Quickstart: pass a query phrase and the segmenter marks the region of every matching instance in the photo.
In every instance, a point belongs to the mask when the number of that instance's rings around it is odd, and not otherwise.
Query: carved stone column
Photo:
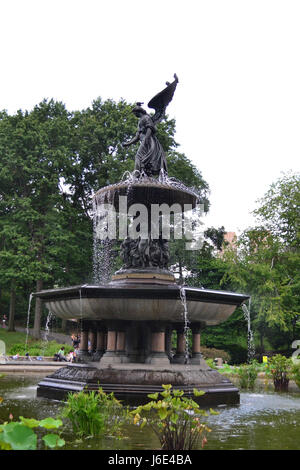
[[[90,341],[89,352],[92,357],[96,351],[96,346],[97,334],[95,329],[95,325],[92,324],[89,333],[89,343]]]
[[[173,358],[171,362],[179,364],[184,364],[187,362],[186,351],[186,339],[184,333],[184,326],[182,325],[176,325],[175,328],[177,332],[177,344],[176,353]]]
[[[166,324],[162,322],[150,322],[151,334],[151,350],[150,354],[146,360],[146,363],[161,365],[167,365],[171,363],[166,353],[165,346],[165,336]]]
[[[103,355],[105,351],[105,333],[106,329],[104,324],[101,322],[97,322],[96,329],[96,350],[93,356],[93,360],[95,361],[99,361]]]
[[[193,337],[192,342],[192,353],[191,364],[200,364],[201,360],[201,355],[200,342],[201,332],[205,327],[205,322],[199,322],[197,323],[193,323],[191,324],[192,336]]]
[[[90,326],[89,322],[83,321],[82,320],[81,327],[81,333],[80,340],[79,349],[77,353],[77,358],[75,359],[79,362],[89,362],[90,358],[88,350],[88,338]]]
[[[128,328],[127,322],[122,321],[118,321],[117,324],[116,348],[116,353],[119,357],[119,361],[123,363],[125,362],[129,362],[129,359],[126,353],[126,334],[127,326]]]
[[[126,326],[124,322],[120,321],[108,321],[107,324],[107,344],[106,351],[100,360],[101,364],[108,364],[113,363],[128,362],[126,355],[125,346],[125,332]]]

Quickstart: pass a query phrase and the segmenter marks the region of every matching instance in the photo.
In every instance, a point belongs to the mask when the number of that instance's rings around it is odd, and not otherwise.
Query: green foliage
[[[300,388],[300,364],[298,363],[293,363],[292,370],[292,377],[298,387]]]
[[[275,389],[275,391],[288,391],[288,387],[289,381],[292,376],[293,363],[291,358],[287,358],[283,355],[277,354],[270,359],[267,366],[266,372],[267,376],[272,377]]]
[[[4,341],[4,342],[6,346],[6,351],[9,355],[10,353],[11,347],[16,343],[23,344],[24,346],[26,339],[26,333],[20,332],[8,332],[7,329],[1,328],[0,329],[0,340]]]
[[[238,308],[226,321],[218,325],[205,328],[201,335],[201,346],[210,349],[217,349],[225,351],[229,356],[228,362],[231,364],[239,364],[247,362],[247,326],[240,308]],[[215,356],[219,358],[224,356]]]
[[[6,450],[10,449],[15,450],[36,450],[37,446],[37,436],[32,429],[21,423],[15,422],[11,422],[0,426],[0,443],[1,447]]]
[[[230,355],[226,351],[219,349],[213,348],[209,348],[202,346],[201,347],[201,352],[205,359],[206,359],[222,358],[224,362],[230,360]]]
[[[260,207],[254,213],[259,218],[270,233],[275,237],[281,240],[284,245],[290,247],[299,248],[300,209],[300,174],[290,172],[285,174],[270,186],[270,189],[260,201]]]
[[[42,438],[46,446],[52,449],[63,447],[65,445],[65,441],[55,434],[48,434],[44,436]]]
[[[211,431],[201,420],[208,414],[205,411],[200,409],[198,404],[193,399],[185,397],[183,391],[176,389],[172,389],[172,385],[162,385],[164,391],[159,393],[149,394],[148,396],[151,400],[147,404],[139,406],[130,413],[134,416],[134,424],[144,427],[146,424],[150,425],[160,441],[162,450],[191,450],[197,447],[199,440],[203,433]],[[197,397],[201,396],[205,393],[194,388],[194,396]],[[205,435],[202,438],[202,448],[207,441]],[[217,414],[212,410],[210,410],[212,414]]]
[[[217,370],[217,366],[212,358],[208,358],[210,359],[206,359],[206,362],[209,367],[213,369]]]
[[[234,373],[237,374],[239,381],[239,387],[242,389],[253,390],[255,385],[259,370],[257,361],[253,361],[249,364],[244,364],[239,367],[234,369]]]
[[[74,348],[70,345],[64,344],[60,344],[55,341],[48,341],[50,342],[42,341],[37,341],[31,340],[28,342],[27,349],[25,343],[17,343],[10,347],[7,354],[12,355],[18,354],[24,356],[27,351],[30,356],[54,356],[62,346],[64,346],[66,355]]]
[[[115,397],[113,393],[109,394],[104,393],[101,387],[99,390],[90,392],[84,391],[76,393],[69,393],[66,405],[63,411],[62,416],[69,419],[74,432],[81,436],[100,436],[104,434],[119,437],[121,432],[121,426],[125,419],[127,411]]]
[[[58,419],[46,418],[40,421],[20,416],[18,421],[14,421],[6,422],[0,426],[0,449],[5,450],[37,450],[39,446],[39,440],[43,442],[46,447],[53,448],[63,447],[65,445],[65,441],[56,434],[47,434],[41,435],[42,430],[57,429],[62,426],[62,421]]]
[[[264,351],[264,337],[268,340],[274,348],[289,346],[299,333],[297,323],[300,313],[300,233],[299,229],[300,211],[300,180],[298,174],[287,174],[274,183],[260,202],[260,206],[255,212],[259,223],[256,227],[246,230],[239,238],[236,248],[226,248],[224,257],[228,268],[223,280],[232,284],[233,288],[251,295],[251,303],[252,323],[254,331],[260,339],[260,349]]]

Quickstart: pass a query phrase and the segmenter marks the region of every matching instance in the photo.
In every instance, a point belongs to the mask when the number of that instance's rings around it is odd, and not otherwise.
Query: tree
[[[295,339],[297,321],[300,314],[300,272],[299,233],[300,185],[299,174],[287,174],[273,183],[255,212],[261,224],[245,231],[238,240],[238,250],[227,250],[226,257],[229,267],[227,278],[237,287],[252,295],[252,309],[255,314],[253,326],[260,336],[260,343],[262,350],[264,346],[263,339],[267,334],[271,343],[277,337],[276,346],[281,346]]]
[[[0,175],[1,187],[1,196],[0,207],[1,215],[0,234],[2,241],[2,250],[0,255],[2,260],[1,271],[1,282],[5,284],[10,283],[13,289],[25,282],[36,282],[36,290],[41,290],[44,282],[50,281],[55,273],[61,270],[60,260],[56,257],[54,266],[51,256],[51,239],[55,230],[56,215],[59,210],[63,193],[60,188],[60,179],[68,157],[67,141],[69,122],[69,116],[64,106],[51,100],[50,102],[43,101],[30,112],[18,111],[16,115],[12,116],[2,113],[0,125],[0,143],[1,165]],[[37,301],[35,315],[35,337],[39,336],[41,312],[41,305]],[[15,316],[11,308],[11,317]]]

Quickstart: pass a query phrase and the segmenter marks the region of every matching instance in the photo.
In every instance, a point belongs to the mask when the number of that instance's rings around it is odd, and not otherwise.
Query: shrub
[[[229,361],[230,359],[230,355],[225,351],[220,349],[212,348],[201,347],[201,352],[203,355],[205,359],[213,359],[217,357],[224,359],[222,360],[225,361]]]
[[[293,363],[291,359],[281,355],[277,354],[271,358],[268,364],[266,371],[267,375],[272,377],[274,385],[275,391],[288,391],[288,387],[289,381],[292,375],[292,369]]]
[[[205,424],[201,422],[202,417],[207,415],[193,399],[184,397],[184,392],[176,389],[172,390],[172,385],[162,385],[164,391],[160,393],[149,394],[148,397],[152,400],[145,405],[141,405],[131,412],[134,416],[134,424],[140,425],[142,429],[145,424],[149,424],[160,441],[162,450],[191,450],[196,448],[200,438],[204,432],[210,432],[210,430]],[[200,396],[205,393],[194,389],[194,396]],[[206,436],[202,436],[202,448],[207,441]],[[219,414],[211,410],[209,411],[213,414]],[[163,399],[158,399],[160,395]]]

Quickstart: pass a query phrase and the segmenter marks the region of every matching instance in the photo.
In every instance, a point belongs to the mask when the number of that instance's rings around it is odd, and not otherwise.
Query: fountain
[[[127,173],[122,181],[100,189],[94,196],[94,229],[100,238],[106,213],[111,212],[111,228],[104,224],[108,234],[110,228],[115,235],[116,220],[124,222],[123,226],[119,225],[119,238],[123,239],[121,246],[122,268],[114,273],[110,281],[42,291],[33,294],[45,302],[47,308],[58,317],[68,320],[72,319],[80,323],[81,333],[79,362],[65,366],[40,382],[37,391],[38,396],[61,399],[70,391],[93,390],[101,386],[105,392],[114,392],[120,399],[143,401],[149,393],[162,390],[161,384],[171,384],[189,394],[195,387],[206,392],[199,400],[207,404],[239,403],[239,391],[229,380],[207,365],[201,355],[200,346],[200,334],[205,325],[215,325],[225,320],[250,297],[236,293],[179,286],[168,268],[169,254],[168,243],[161,225],[164,216],[154,220],[152,208],[158,205],[162,209],[171,207],[174,215],[184,213],[185,207],[196,208],[198,195],[180,182],[168,177],[165,154],[155,134],[155,125],[164,115],[165,110],[172,98],[179,79],[174,74],[175,80],[149,102],[148,107],[155,109],[155,115],[150,117],[138,102],[133,111],[139,119],[138,130],[134,139],[122,145],[127,146],[140,141],[140,145],[136,155],[135,170],[132,174]],[[171,352],[171,338],[173,330],[177,330],[177,349],[174,357]],[[192,353],[188,351],[187,332],[190,328],[192,335]],[[107,272],[108,253],[100,254]],[[99,272],[99,260],[94,249],[95,271]],[[109,245],[102,236],[102,249]],[[90,337],[90,352],[87,344]],[[146,216],[142,218],[143,208]]]

